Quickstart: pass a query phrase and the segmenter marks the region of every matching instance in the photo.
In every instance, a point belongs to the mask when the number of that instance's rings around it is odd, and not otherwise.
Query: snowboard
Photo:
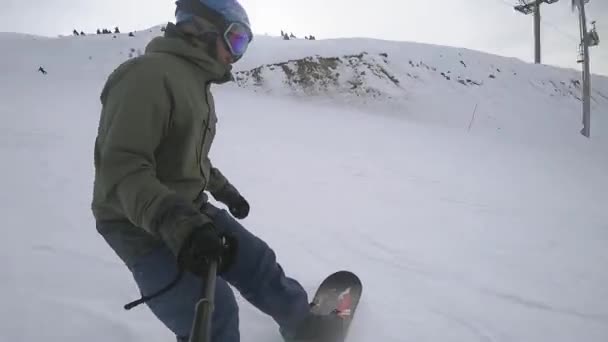
[[[362,294],[362,284],[358,276],[349,271],[339,271],[330,275],[323,280],[319,286],[312,300],[312,304],[311,311],[322,314],[335,314],[340,318],[342,323],[339,331],[337,331],[333,342],[343,342],[346,337],[353,318]]]

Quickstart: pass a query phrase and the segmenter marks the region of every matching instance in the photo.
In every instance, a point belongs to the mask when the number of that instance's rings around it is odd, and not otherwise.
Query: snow
[[[338,269],[349,269],[361,276],[365,291],[348,341],[356,342],[459,341],[571,341],[602,342],[608,340],[608,213],[608,156],[608,78],[593,77],[594,95],[590,141],[580,134],[580,90],[570,84],[581,77],[578,71],[541,66],[464,49],[399,42],[359,39],[283,41],[275,37],[257,37],[249,55],[235,67],[240,71],[313,56],[340,57],[367,52],[371,59],[384,64],[400,81],[400,93],[370,76],[365,83],[393,96],[390,107],[384,99],[343,97],[339,85],[331,96],[303,94],[279,81],[284,76],[271,70],[262,92],[254,86],[227,85],[214,88],[220,122],[211,158],[251,202],[252,214],[242,224],[272,245],[287,273],[299,280],[311,294],[324,276]],[[93,173],[93,148],[100,106],[98,97],[107,74],[120,62],[143,50],[148,40],[160,33],[158,27],[136,33],[135,39],[126,35],[48,38],[8,33],[0,34],[3,51],[0,61],[0,153],[2,157],[0,211],[4,222],[0,244],[0,267],[3,271],[0,289],[0,341],[22,342],[173,341],[173,337],[144,306],[125,313],[121,306],[140,295],[128,272],[96,232],[90,209]],[[242,341],[281,341],[274,323],[240,298]],[[482,86],[460,84],[439,74],[448,71],[456,78],[484,81]],[[36,71],[41,65],[49,72],[46,76]],[[379,53],[388,53],[387,61],[378,60]]]

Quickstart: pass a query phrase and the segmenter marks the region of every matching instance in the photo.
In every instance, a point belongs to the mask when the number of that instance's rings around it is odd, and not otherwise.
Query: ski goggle
[[[227,28],[224,32],[223,39],[228,48],[230,52],[236,60],[240,59],[244,55],[253,37],[250,28],[245,24],[238,22],[230,23]]]

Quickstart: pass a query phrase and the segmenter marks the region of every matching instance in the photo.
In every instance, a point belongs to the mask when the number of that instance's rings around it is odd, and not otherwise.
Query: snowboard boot
[[[287,331],[284,329],[280,329],[281,334],[286,342],[337,342],[342,340],[341,338],[343,331],[343,321],[336,313],[324,314],[319,314],[311,311],[310,314],[299,324],[293,330]]]

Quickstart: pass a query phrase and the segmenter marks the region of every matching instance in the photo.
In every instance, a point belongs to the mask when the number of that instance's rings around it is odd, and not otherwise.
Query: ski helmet
[[[224,29],[231,23],[239,23],[244,24],[250,28],[250,22],[246,11],[237,0],[177,0],[175,15],[177,24],[190,21],[195,16],[203,17],[219,27],[219,29]]]
[[[239,57],[243,55],[248,45],[253,39],[253,35],[248,16],[245,10],[237,0],[177,0],[175,15],[177,24],[190,22],[195,17],[200,17],[205,19],[215,26],[223,37],[224,41],[233,55]]]

